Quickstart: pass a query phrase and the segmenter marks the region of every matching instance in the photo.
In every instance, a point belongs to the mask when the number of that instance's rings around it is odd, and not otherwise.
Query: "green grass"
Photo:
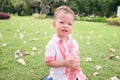
[[[0,20],[0,34],[2,34],[2,38],[0,38],[0,80],[43,80],[43,78],[49,74],[49,70],[50,68],[45,65],[44,59],[45,47],[52,35],[55,31],[53,27],[52,28],[52,23],[53,19],[35,19],[32,17],[24,17],[12,16],[11,19],[7,20]],[[110,78],[116,75],[119,79],[120,77],[120,59],[112,58],[114,59],[109,60],[105,60],[105,58],[111,53],[109,49],[110,48],[116,49],[115,50],[115,56],[119,56],[120,58],[120,27],[114,26],[110,26],[105,23],[86,22],[76,21],[75,22],[72,34],[75,39],[77,40],[80,47],[80,52],[81,52],[80,56],[81,60],[81,67],[84,73],[88,78],[90,80],[110,80]],[[15,51],[17,51],[18,50],[22,50],[24,54],[22,57],[15,58]],[[22,65],[17,62],[17,58],[18,59],[21,58],[25,60],[26,64],[25,66]],[[85,61],[86,57],[90,57],[92,58],[92,62],[87,62]],[[97,71],[95,68],[96,65],[102,66],[102,69]],[[99,72],[99,76],[93,76],[94,71],[95,72]],[[24,36],[24,39],[20,39],[20,36],[21,32]],[[33,51],[32,48],[34,46],[38,49],[35,51]],[[27,52],[31,53],[34,52],[34,53],[35,54],[31,55],[26,54]],[[8,45],[6,46],[1,46],[6,43]],[[34,41],[31,39],[35,39],[34,38],[39,40]],[[28,42],[25,45],[24,41]],[[89,45],[85,44],[87,43],[91,43]],[[19,28],[21,30],[18,32]]]

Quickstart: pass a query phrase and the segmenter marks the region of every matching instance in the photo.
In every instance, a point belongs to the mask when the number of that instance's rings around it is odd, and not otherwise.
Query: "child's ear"
[[[56,24],[54,20],[52,24],[54,28],[56,26]]]

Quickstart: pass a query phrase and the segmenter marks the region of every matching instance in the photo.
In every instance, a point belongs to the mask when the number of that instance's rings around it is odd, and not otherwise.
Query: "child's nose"
[[[68,24],[64,24],[64,27],[69,27],[69,25]]]

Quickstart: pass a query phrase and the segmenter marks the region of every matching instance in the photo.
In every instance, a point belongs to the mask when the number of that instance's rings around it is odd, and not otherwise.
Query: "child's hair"
[[[70,7],[66,6],[62,6],[58,7],[55,11],[54,16],[55,19],[56,17],[59,13],[64,14],[62,13],[67,14],[68,13],[73,15],[74,18],[75,16],[75,14]]]

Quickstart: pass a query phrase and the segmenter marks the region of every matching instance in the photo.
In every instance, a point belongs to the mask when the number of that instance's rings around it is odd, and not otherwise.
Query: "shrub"
[[[89,16],[85,17],[81,17],[80,19],[81,21],[85,21],[96,22],[106,22],[106,18],[102,17],[97,17],[99,16],[92,17]]]
[[[10,14],[6,13],[0,13],[0,19],[9,19],[10,18]]]
[[[120,18],[109,18],[108,17],[107,22],[109,25],[113,25],[120,26]]]
[[[47,17],[47,15],[45,14],[40,14],[36,13],[32,15],[34,16],[33,17],[37,19],[43,19]]]

